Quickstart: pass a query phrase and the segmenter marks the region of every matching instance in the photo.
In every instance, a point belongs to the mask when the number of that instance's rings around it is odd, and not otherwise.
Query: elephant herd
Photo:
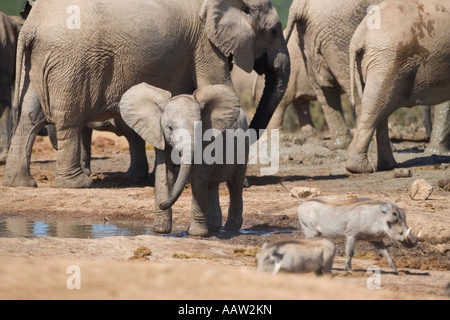
[[[202,132],[212,130],[216,139],[230,129],[256,132],[256,139],[266,130],[278,127],[286,106],[293,102],[306,111],[309,101],[317,99],[322,106],[332,137],[329,149],[348,149],[346,168],[351,173],[366,173],[375,171],[367,157],[369,145],[376,131],[378,161],[375,170],[386,170],[397,166],[389,143],[387,119],[398,107],[421,105],[437,105],[432,141],[433,151],[446,152],[450,150],[450,103],[450,68],[450,2],[439,0],[293,0],[285,32],[272,0],[191,0],[177,1],[155,0],[79,0],[75,6],[71,0],[29,0],[21,18],[0,15],[0,93],[0,162],[6,163],[3,185],[10,187],[37,187],[30,171],[31,150],[36,136],[46,125],[58,152],[55,179],[56,188],[85,188],[93,185],[89,175],[91,129],[113,130],[126,136],[130,144],[131,165],[128,173],[135,177],[147,176],[149,168],[145,154],[145,142],[152,144],[156,150],[155,180],[156,208],[155,232],[171,233],[172,207],[189,179],[193,189],[190,234],[203,236],[221,227],[222,217],[218,200],[218,184],[226,181],[230,192],[230,206],[226,229],[236,232],[242,225],[242,194],[247,164],[194,163],[195,138],[181,151],[173,138],[181,130],[195,137],[196,124],[200,123]],[[265,76],[264,90],[251,123],[247,124],[232,79],[233,66]],[[341,103],[342,92],[350,97],[356,112],[357,128],[353,136],[344,118]],[[10,89],[15,76],[15,105],[11,108]],[[172,162],[174,153],[189,161],[176,165]],[[252,142],[247,135],[243,147],[246,151]],[[203,141],[201,148],[208,148],[208,142]]]

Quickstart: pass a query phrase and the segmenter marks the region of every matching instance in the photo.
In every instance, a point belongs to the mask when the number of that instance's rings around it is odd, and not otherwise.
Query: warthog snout
[[[413,229],[409,228],[406,233],[404,239],[404,240],[402,243],[405,247],[410,248],[412,248],[416,246],[418,242],[418,237],[414,235],[411,231]]]

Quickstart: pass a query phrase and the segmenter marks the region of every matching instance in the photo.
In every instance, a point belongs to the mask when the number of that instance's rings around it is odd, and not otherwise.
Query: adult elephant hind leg
[[[388,119],[383,119],[376,129],[377,151],[377,155],[378,157],[376,171],[386,171],[391,170],[397,166],[397,162],[393,156],[392,150],[389,137]]]
[[[441,154],[446,155],[450,154],[450,101],[449,101],[442,104],[434,106],[434,123],[429,146],[427,147],[426,152],[428,154]]]
[[[12,129],[12,124],[10,112],[10,107],[3,108],[0,104],[0,165],[5,165],[10,143],[10,132]]]
[[[55,181],[54,186],[57,188],[66,188],[70,189],[85,188],[91,187],[93,182],[87,174],[83,170],[81,166],[81,135],[82,129],[77,127],[71,127],[62,129],[57,127],[58,150]]]
[[[46,122],[36,93],[30,88],[23,98],[22,109],[21,115],[16,129],[12,139],[6,163],[3,185],[7,187],[37,187],[37,184],[31,175],[30,170],[31,153],[35,138],[38,132],[45,126]]]
[[[322,92],[317,94],[318,101],[322,104],[322,108],[331,134],[331,140],[329,144],[329,150],[347,149],[352,141],[352,136],[343,114],[341,100],[341,88],[322,88]]]
[[[370,173],[374,172],[374,168],[370,163],[368,159],[368,153],[369,147],[376,129],[380,124],[382,120],[381,109],[380,105],[385,103],[377,98],[372,98],[367,95],[365,95],[362,100],[362,113],[360,119],[358,119],[357,129],[353,140],[348,149],[346,167],[347,171],[354,173]],[[384,128],[383,124],[379,132],[379,141],[378,139],[380,149],[382,146],[382,142],[387,134],[383,129],[387,129],[387,121]],[[373,97],[379,97],[376,93]]]

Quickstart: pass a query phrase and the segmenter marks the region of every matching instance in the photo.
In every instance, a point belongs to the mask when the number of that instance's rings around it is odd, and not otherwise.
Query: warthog
[[[391,258],[383,241],[386,238],[391,238],[408,248],[412,248],[416,246],[419,240],[411,231],[406,224],[406,216],[405,211],[399,208],[395,202],[361,198],[357,199],[335,200],[318,198],[307,201],[300,198],[285,187],[281,180],[280,184],[302,203],[298,209],[298,218],[306,238],[310,238],[322,236],[332,238],[346,238],[345,253],[347,257],[345,265],[346,270],[352,271],[352,260],[355,250],[356,241],[361,240],[370,242],[388,262],[390,267],[398,274],[397,266]]]
[[[331,274],[332,266],[335,253],[335,247],[333,243],[326,239],[310,239],[298,241],[283,241],[272,244],[264,244],[260,253],[256,254],[257,266],[257,270],[263,272],[277,273],[281,271],[293,273],[304,273],[313,272],[317,275],[327,274]]]
[[[356,241],[361,240],[370,242],[388,262],[390,267],[398,274],[397,267],[389,255],[383,239],[389,237],[408,248],[412,248],[418,243],[418,239],[407,225],[405,212],[398,207],[396,203],[389,201],[383,201],[367,199],[330,200],[328,199],[312,199],[303,203],[298,210],[299,220],[306,238],[310,238],[320,236],[335,238],[346,237],[346,269],[351,271],[351,262],[354,252]]]

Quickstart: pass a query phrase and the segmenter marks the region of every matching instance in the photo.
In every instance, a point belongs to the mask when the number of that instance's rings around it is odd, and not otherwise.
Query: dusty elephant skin
[[[420,105],[434,105],[450,100],[450,84],[448,77],[450,70],[450,39],[448,31],[450,24],[449,16],[450,8],[449,3],[436,0],[399,1],[395,0],[388,0],[380,5],[381,29],[367,28],[369,16],[365,18],[355,32],[350,45],[350,73],[352,81],[356,82],[362,102],[362,114],[359,120],[355,137],[348,150],[346,169],[352,173],[366,173],[374,170],[367,157],[367,153],[372,137],[376,131],[378,161],[375,170],[389,170],[397,166],[389,141],[388,118],[398,107]],[[440,124],[437,133],[443,137],[449,137],[450,126]],[[443,112],[444,123],[448,123],[448,112]],[[356,95],[352,92],[352,101]],[[450,107],[447,103],[443,109]]]
[[[364,18],[369,6],[378,4],[382,0],[346,0],[342,1],[326,0],[294,0],[290,9],[288,25],[286,30],[287,40],[297,35],[294,31],[298,30],[298,39],[305,63],[307,72],[312,85],[315,90],[318,101],[321,103],[331,135],[330,149],[346,149],[352,140],[352,136],[344,117],[341,102],[341,95],[343,91],[350,97],[351,90],[349,72],[349,54],[348,49],[353,33]]]
[[[145,82],[168,91],[174,95],[191,94],[198,88],[221,83],[232,88],[230,76],[230,60],[248,73],[253,69],[258,73],[266,75],[266,84],[263,96],[250,127],[257,130],[266,128],[275,109],[285,92],[290,73],[290,60],[279,17],[270,0],[259,1],[195,0],[169,2],[158,0],[109,1],[104,5],[102,0],[80,1],[77,5],[82,15],[80,28],[67,28],[67,7],[74,4],[68,0],[61,1],[51,0],[36,3],[21,32],[18,47],[18,59],[26,68],[17,67],[18,72],[17,109],[12,113],[15,117],[22,115],[11,144],[3,182],[5,186],[35,187],[36,183],[30,173],[29,163],[31,148],[36,132],[47,123],[55,123],[57,130],[58,152],[55,187],[70,188],[91,187],[92,181],[82,170],[80,162],[80,132],[89,122],[100,121],[119,116],[118,104],[123,93],[134,85]],[[49,50],[56,47],[61,50]]]
[[[316,275],[331,274],[332,267],[336,249],[333,243],[326,239],[310,239],[299,241],[282,241],[269,245],[268,243],[264,244],[261,251],[256,255],[257,265],[257,271],[276,273],[280,271],[295,273],[303,273],[314,272]]]
[[[248,125],[244,114],[240,107],[240,103],[233,90],[223,85],[205,86],[195,91],[193,95],[183,95],[172,97],[170,92],[143,83],[132,88],[125,93],[120,102],[120,111],[125,122],[148,142],[156,147],[156,175],[155,179],[156,217],[153,230],[159,233],[170,233],[172,229],[172,207],[180,196],[189,180],[192,188],[191,222],[188,234],[196,236],[205,236],[211,231],[219,231],[222,225],[222,216],[219,200],[219,184],[226,181],[230,196],[230,203],[228,217],[225,227],[227,231],[238,231],[242,225],[243,200],[242,195],[248,158],[249,138],[234,144],[232,164],[227,161],[228,143],[225,129],[248,131]],[[205,159],[203,153],[200,163],[195,162],[198,156],[194,153],[205,150],[212,143],[204,142],[200,151],[196,144],[197,126],[202,123],[201,133],[214,130],[222,137],[221,149],[223,153],[218,160],[215,156],[214,163],[208,163],[210,159]],[[180,165],[175,164],[174,154],[181,154]]]
[[[394,262],[389,255],[383,240],[389,237],[402,244],[406,247],[411,248],[417,245],[418,238],[412,234],[406,223],[406,216],[403,210],[399,208],[395,203],[366,199],[335,200],[321,199],[315,199],[304,202],[298,210],[299,221],[306,238],[311,238],[321,236],[333,238],[346,238],[346,247],[345,251],[347,256],[346,265],[346,270],[351,270],[351,261],[354,254],[355,246],[356,242],[361,240],[370,242],[388,262],[391,268],[397,273],[398,271]]]
[[[0,165],[5,164],[9,148],[13,126],[11,112],[12,105],[11,100],[11,90],[15,76],[16,49],[18,36],[26,17],[27,13],[23,12],[23,17],[15,16],[10,16],[0,12]]]

